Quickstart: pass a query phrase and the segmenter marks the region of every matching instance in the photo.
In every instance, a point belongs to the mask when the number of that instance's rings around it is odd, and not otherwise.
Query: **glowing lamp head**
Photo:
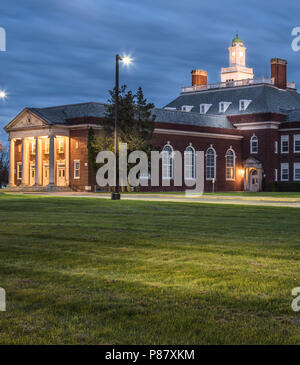
[[[127,56],[124,56],[119,59],[126,65],[130,65],[132,62],[133,61],[131,57]]]
[[[240,173],[243,178],[245,174],[245,169],[240,169]]]
[[[5,99],[7,96],[6,92],[2,90],[1,92],[0,90],[0,99]]]

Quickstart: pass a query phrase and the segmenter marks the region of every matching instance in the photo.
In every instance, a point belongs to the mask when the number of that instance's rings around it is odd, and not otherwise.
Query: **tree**
[[[2,184],[7,184],[9,179],[9,155],[7,149],[6,149],[2,147],[1,142],[0,145],[0,188]]]
[[[99,147],[98,142],[93,129],[94,128],[90,127],[88,133],[88,141],[87,145],[88,151],[88,162],[90,167],[96,172],[98,168],[96,161],[96,158],[99,151]]]

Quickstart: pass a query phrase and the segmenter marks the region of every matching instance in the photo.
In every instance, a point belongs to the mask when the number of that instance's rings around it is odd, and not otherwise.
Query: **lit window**
[[[289,151],[289,136],[287,135],[282,135],[281,138],[281,153],[288,153]]]
[[[33,141],[31,147],[32,151],[32,155],[35,155],[36,153],[36,141]]]
[[[46,140],[44,146],[44,152],[45,154],[49,154],[49,141]]]
[[[18,180],[22,180],[22,163],[20,162],[21,163],[17,163],[17,178]]]
[[[78,160],[74,160],[74,179],[79,179],[80,177],[80,161]]]
[[[225,156],[226,160],[226,180],[235,180],[235,154],[233,150],[232,149],[228,149]]]
[[[207,150],[206,155],[206,180],[209,180],[216,179],[216,154],[215,150],[211,147]]]
[[[184,173],[185,179],[195,179],[195,151],[193,147],[189,146],[190,147],[187,147],[184,153],[184,169],[185,175]]]
[[[58,143],[58,151],[59,153],[63,153],[64,151],[64,140],[59,140]]]
[[[300,135],[294,135],[294,152],[296,153],[300,153]]]
[[[300,181],[300,163],[294,163],[294,181]]]
[[[287,163],[281,163],[281,181],[288,181],[289,179],[289,164]]]
[[[162,152],[162,175],[163,179],[173,179],[174,173],[174,155],[173,148],[169,145],[165,145]]]
[[[253,135],[251,138],[250,143],[250,152],[251,154],[255,154],[258,153],[258,140],[257,136]]]

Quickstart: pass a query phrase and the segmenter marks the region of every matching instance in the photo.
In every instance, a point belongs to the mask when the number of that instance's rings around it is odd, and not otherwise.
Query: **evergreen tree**
[[[99,146],[94,131],[92,127],[90,127],[88,133],[88,141],[87,145],[88,151],[88,162],[90,167],[96,172],[98,168],[96,161],[96,158],[99,151]]]

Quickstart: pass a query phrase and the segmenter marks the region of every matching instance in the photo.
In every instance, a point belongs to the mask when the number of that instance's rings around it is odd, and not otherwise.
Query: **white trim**
[[[181,107],[181,111],[186,112],[191,112],[194,106],[192,105],[182,105]]]
[[[280,144],[280,153],[283,154],[288,154],[289,152],[289,135],[281,135]],[[288,149],[287,151],[283,151],[283,142],[288,142]]]
[[[209,110],[212,105],[213,104],[209,104],[201,103],[200,106],[200,114],[206,114],[208,110]],[[204,107],[204,111],[203,113],[201,109],[202,105]]]
[[[274,153],[277,154],[278,154],[278,141],[274,141]]]
[[[22,180],[23,174],[23,163],[21,162],[17,162],[17,168],[16,179],[18,180]],[[21,173],[21,177],[19,177],[20,171],[20,166],[22,166]]]
[[[299,131],[300,129],[300,128],[284,128],[286,129],[282,129],[278,130],[281,132],[282,131]]]
[[[229,107],[232,103],[233,102],[228,102],[223,101],[219,102],[219,113],[225,113]],[[223,106],[223,111],[221,107],[221,106]]]
[[[235,152],[232,148],[231,146],[226,152],[225,155],[225,177],[226,181],[235,181],[236,179],[236,156]],[[227,178],[227,154],[229,151],[233,152],[233,166],[234,178]]]
[[[253,134],[250,140],[250,154],[258,154],[259,145],[259,141],[257,136],[254,134]],[[254,151],[253,148],[253,139],[256,139],[257,143],[257,151]]]
[[[199,132],[195,132],[179,130],[174,130],[158,128],[154,128],[154,133],[161,134],[168,134],[175,135],[173,134],[179,135],[198,136],[220,139],[227,139],[240,140],[244,138],[244,136],[234,135],[229,135],[221,134],[215,133],[217,134],[211,133]]]
[[[173,180],[174,178],[174,150],[170,143],[168,142],[163,148],[161,154],[162,152],[162,179],[165,180]],[[168,176],[164,175],[164,164],[167,165],[167,168],[171,167],[171,174],[169,175],[170,170],[168,173]],[[164,157],[166,151],[168,154],[168,163],[164,162]],[[170,155],[169,152],[164,150],[166,147],[170,147],[171,151]]]
[[[274,181],[277,182],[278,182],[278,169],[276,169],[278,168],[274,169]]]
[[[289,181],[289,163],[281,163],[280,166],[280,177],[281,181]],[[287,179],[283,179],[283,170],[286,169],[287,171],[288,177]]]
[[[252,100],[241,99],[240,101],[239,99],[239,111],[245,111],[248,107],[252,101]],[[240,107],[242,106],[242,103],[244,103],[244,108]]]
[[[80,179],[80,160],[73,160],[73,168],[74,172],[73,170],[73,175],[74,179]],[[75,163],[76,164],[79,163],[79,168],[76,169],[75,167]],[[78,176],[74,173],[77,171],[78,171]]]
[[[295,181],[300,181],[300,172],[299,173],[299,177],[297,180],[296,177],[296,169],[298,169],[300,171],[300,162],[295,162],[293,165],[293,172],[294,170],[293,175],[294,182]]]
[[[281,124],[280,122],[270,121],[269,122],[265,122],[239,123],[234,123],[233,125],[239,130],[249,130],[268,129],[278,129],[280,124]]]
[[[205,175],[206,181],[209,181],[216,180],[217,166],[216,167],[217,156],[215,148],[214,149],[213,145],[209,145],[211,146],[207,148],[205,156]],[[207,153],[209,149],[210,151],[210,149],[214,151],[214,177],[212,178],[208,178],[207,175]]]
[[[294,134],[293,142],[294,147],[293,150],[294,148],[294,153],[300,153],[300,149],[299,151],[296,151],[296,141],[300,142],[300,134]]]
[[[196,168],[196,153],[195,149],[192,145],[188,145],[190,146],[187,146],[184,152],[184,179],[187,180],[195,180]],[[190,165],[188,165],[192,167],[192,177],[187,177],[186,174],[186,158],[188,152],[190,152],[186,150],[189,148],[192,149],[192,153],[193,155],[192,159],[194,162],[194,164]]]

